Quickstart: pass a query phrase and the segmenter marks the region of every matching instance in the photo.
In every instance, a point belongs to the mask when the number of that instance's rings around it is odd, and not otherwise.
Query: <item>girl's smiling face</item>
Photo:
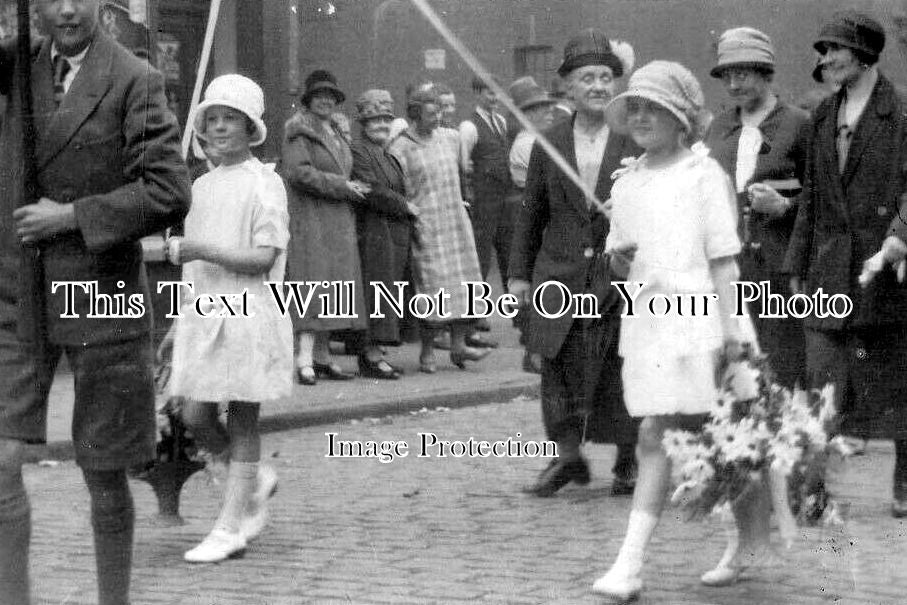
[[[628,123],[633,140],[649,154],[672,151],[680,146],[680,140],[685,128],[672,113],[655,102],[639,97],[632,97],[627,100]]]
[[[226,106],[215,105],[206,109],[205,120],[205,138],[209,146],[222,163],[227,165],[232,164],[245,160],[249,154],[249,144],[251,137],[252,124],[243,112]]]

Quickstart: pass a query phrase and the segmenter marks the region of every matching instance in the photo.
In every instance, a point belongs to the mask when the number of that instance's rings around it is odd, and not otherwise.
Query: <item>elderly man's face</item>
[[[577,68],[570,73],[568,79],[568,95],[575,103],[577,112],[587,114],[603,113],[607,105],[614,95],[616,88],[616,82],[611,68],[604,65],[588,65]]]
[[[65,55],[70,56],[77,54],[86,48],[89,44],[97,27],[99,12],[99,0],[41,0],[39,6],[44,27],[51,36],[58,51]]]

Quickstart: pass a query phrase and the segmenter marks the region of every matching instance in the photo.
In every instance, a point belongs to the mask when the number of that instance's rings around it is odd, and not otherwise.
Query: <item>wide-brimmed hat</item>
[[[267,129],[262,119],[264,108],[264,93],[259,85],[247,77],[237,74],[227,74],[218,77],[211,81],[205,91],[204,100],[197,105],[189,121],[199,136],[204,138],[206,129],[205,120],[205,111],[212,106],[225,106],[238,110],[247,116],[255,126],[256,131],[251,137],[249,144],[255,146],[262,144],[267,137]]]
[[[608,38],[602,31],[593,28],[589,28],[584,30],[567,42],[564,49],[564,59],[557,71],[559,76],[564,77],[577,68],[589,65],[604,65],[609,67],[615,77],[621,77],[625,72],[624,63],[613,50],[612,44]]]
[[[522,110],[527,110],[534,107],[542,105],[551,105],[556,104],[556,100],[550,97],[546,90],[538,85],[532,76],[525,76],[516,80],[509,86],[508,91],[509,95],[517,107]]]
[[[878,58],[884,48],[886,39],[884,29],[880,23],[868,15],[854,10],[846,10],[834,14],[829,22],[823,26],[817,39],[813,46],[818,52],[823,53],[828,43],[834,43],[863,53],[874,58]]]
[[[766,34],[756,29],[749,27],[738,27],[726,31],[721,34],[717,43],[717,59],[716,64],[710,72],[711,77],[720,78],[724,70],[730,67],[756,67],[774,72],[775,63],[775,52],[771,38]]]
[[[394,118],[393,104],[393,100],[391,95],[388,91],[379,89],[370,89],[361,94],[356,103],[356,120],[360,122],[379,117]]]
[[[704,96],[699,82],[691,72],[679,63],[664,61],[654,61],[638,69],[629,79],[627,90],[613,99],[606,109],[610,124],[616,131],[624,133],[628,131],[628,112],[627,101],[631,98],[641,98],[649,100],[668,110],[677,118],[689,133],[699,136],[704,128],[708,114],[704,109]]]
[[[330,71],[319,69],[310,73],[306,79],[304,84],[305,88],[301,100],[302,104],[307,106],[312,98],[316,93],[326,91],[332,94],[335,98],[337,103],[341,103],[346,99],[345,95],[339,87],[335,77]]]

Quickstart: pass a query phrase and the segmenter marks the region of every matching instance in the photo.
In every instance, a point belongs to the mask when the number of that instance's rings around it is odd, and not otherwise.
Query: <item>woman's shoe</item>
[[[741,550],[735,540],[730,540],[725,552],[718,564],[715,568],[703,574],[700,579],[703,585],[713,587],[723,587],[735,584],[748,569],[763,567],[777,563],[777,553],[768,545],[759,546],[754,550],[747,548]]]
[[[383,359],[377,361],[373,361],[364,356],[358,356],[359,373],[361,377],[373,378],[389,380],[394,380],[399,379],[400,375],[393,366]]]
[[[490,349],[480,349],[469,347],[465,347],[460,350],[450,350],[450,362],[461,369],[465,369],[465,361],[479,361],[487,356],[491,352]]]
[[[353,379],[354,375],[344,372],[337,364],[331,363],[323,364],[318,362],[314,362],[313,367],[316,375],[331,380],[336,380],[340,381]]]
[[[316,385],[317,382],[316,378],[316,374],[314,370],[311,366],[296,367],[296,382],[301,385],[312,386]]]
[[[184,554],[184,560],[191,563],[215,563],[234,557],[242,556],[247,548],[247,542],[240,532],[233,533],[220,529],[214,529],[199,545]]]
[[[592,588],[593,592],[599,595],[606,596],[623,603],[633,601],[639,597],[643,588],[643,581],[637,576],[625,576],[616,572],[613,568],[605,575],[595,581]]]
[[[479,332],[475,333],[465,337],[465,344],[470,347],[479,348],[498,348],[499,342],[489,337],[484,336]]]
[[[420,356],[419,361],[419,371],[423,373],[430,374],[436,373],[437,369],[436,362],[433,354],[427,357]]]

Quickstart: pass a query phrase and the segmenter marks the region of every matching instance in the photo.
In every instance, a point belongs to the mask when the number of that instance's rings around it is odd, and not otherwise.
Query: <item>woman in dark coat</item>
[[[714,118],[706,144],[712,156],[719,162],[735,183],[738,195],[739,227],[744,248],[740,260],[741,280],[755,282],[768,281],[773,292],[786,296],[789,280],[781,271],[794,223],[805,163],[805,127],[810,117],[806,112],[783,101],[772,89],[774,69],[774,50],[770,38],[762,32],[748,27],[741,27],[725,31],[719,39],[717,63],[710,74],[722,81],[734,106]],[[762,350],[766,352],[779,383],[789,388],[804,381],[805,347],[802,322],[796,318],[776,319],[759,319],[757,308],[749,308]]]
[[[805,179],[806,195],[801,202],[784,268],[791,274],[791,288],[810,296],[821,288],[826,295],[845,294],[853,301],[853,310],[845,317],[809,315],[804,321],[806,334],[807,370],[813,386],[834,383],[843,434],[866,438],[894,439],[896,452],[892,512],[895,517],[907,517],[907,404],[904,400],[904,369],[907,365],[907,291],[892,268],[901,264],[907,252],[907,197],[907,108],[890,81],[879,72],[876,64],[886,41],[883,27],[873,19],[854,10],[836,14],[823,28],[814,46],[821,54],[823,78],[841,86],[841,90],[818,106],[810,127]],[[870,256],[880,262],[870,263],[865,276],[859,275]]]
[[[396,296],[397,289],[394,282],[406,281],[409,269],[413,214],[407,204],[403,171],[399,164],[386,148],[393,119],[393,101],[389,92],[382,90],[369,90],[362,94],[357,103],[357,119],[362,129],[362,137],[352,145],[353,164],[352,177],[369,185],[371,189],[364,201],[356,206],[357,228],[363,287],[368,315],[368,328],[359,357],[359,367],[361,376],[383,379],[396,379],[401,374],[383,358],[381,345],[397,345],[401,342],[399,326],[400,318],[385,304],[382,309],[385,317],[371,317],[374,311],[375,289],[371,282],[382,282],[387,289]]]
[[[782,268],[796,214],[798,197],[801,192],[805,157],[805,128],[809,118],[806,112],[783,101],[772,89],[774,70],[774,49],[770,37],[754,28],[740,27],[725,31],[718,40],[716,65],[710,75],[722,80],[732,104],[731,108],[717,115],[712,123],[706,144],[711,154],[727,172],[736,186],[741,240],[744,246],[739,259],[741,281],[767,282],[774,293],[786,296],[789,281]],[[739,534],[729,545],[717,567],[701,576],[706,585],[725,585],[735,582],[742,568],[767,550],[769,543],[769,522],[771,507],[768,489],[751,491],[750,497],[735,502],[734,511]],[[759,318],[757,307],[749,309],[761,348],[768,356],[778,382],[790,389],[804,382],[805,348],[802,322],[795,318]]]
[[[291,241],[288,252],[287,280],[292,281],[355,283],[354,312],[358,317],[324,317],[331,309],[320,309],[318,296],[330,290],[318,286],[306,314],[292,313],[298,341],[297,379],[301,384],[314,385],[318,376],[339,380],[353,378],[330,361],[329,344],[330,332],[336,330],[362,330],[366,328],[362,291],[354,205],[363,201],[370,188],[359,181],[351,180],[352,158],[348,142],[341,133],[334,118],[335,106],[345,98],[334,77],[327,71],[317,70],[306,79],[301,110],[286,122],[282,164],[282,172],[288,186]]]

